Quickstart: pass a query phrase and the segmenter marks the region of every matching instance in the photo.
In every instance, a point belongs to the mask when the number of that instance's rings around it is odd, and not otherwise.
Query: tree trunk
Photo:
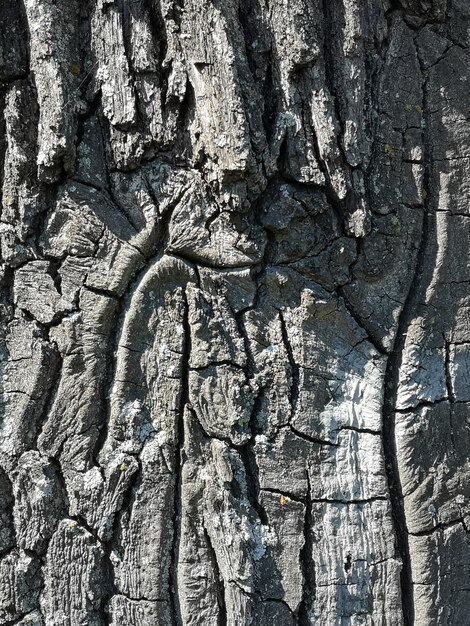
[[[463,0],[0,0],[0,126],[1,218],[0,623],[45,626],[429,626],[470,624],[470,232],[470,3]]]

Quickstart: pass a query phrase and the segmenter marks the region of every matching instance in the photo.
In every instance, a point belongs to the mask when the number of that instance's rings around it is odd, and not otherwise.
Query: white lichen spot
[[[437,511],[434,505],[434,504],[431,503],[428,507],[428,509],[427,509],[433,520],[437,521]]]
[[[161,430],[156,433],[155,438],[156,441],[159,446],[163,446],[168,440],[168,436],[166,432],[163,430]]]
[[[255,441],[257,445],[268,445],[269,442],[267,436],[263,434],[261,435],[255,435]]]

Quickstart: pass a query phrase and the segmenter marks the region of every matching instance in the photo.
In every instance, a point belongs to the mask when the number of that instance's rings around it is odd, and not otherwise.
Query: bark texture
[[[470,624],[470,177],[470,3],[465,0],[0,0],[0,112],[1,241],[0,356],[0,624],[46,626],[464,626]]]

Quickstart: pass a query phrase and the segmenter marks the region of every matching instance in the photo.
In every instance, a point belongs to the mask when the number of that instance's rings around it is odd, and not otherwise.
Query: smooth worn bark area
[[[0,624],[46,626],[464,626],[470,623],[470,225],[470,3],[465,0],[0,0],[0,282]]]

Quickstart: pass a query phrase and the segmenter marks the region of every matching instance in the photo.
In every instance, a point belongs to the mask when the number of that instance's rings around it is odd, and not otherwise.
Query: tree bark
[[[470,3],[465,0],[0,0],[1,321],[0,326],[0,624],[47,626],[411,626],[470,625],[470,288],[469,160],[470,156]]]

